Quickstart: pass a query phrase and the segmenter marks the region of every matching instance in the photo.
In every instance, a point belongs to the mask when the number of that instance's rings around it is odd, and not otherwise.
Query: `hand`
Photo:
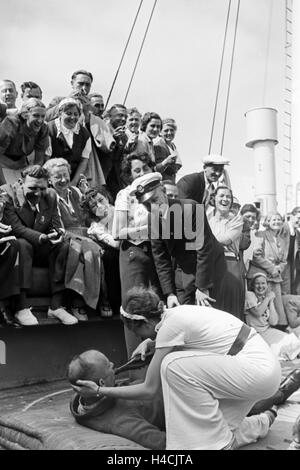
[[[167,308],[172,308],[180,305],[180,304],[176,295],[172,294],[169,294],[167,298]]]
[[[201,290],[197,289],[195,294],[196,300],[196,305],[205,306],[210,306],[210,302],[216,302],[216,300],[210,297],[208,292],[209,291],[205,289]]]
[[[47,234],[43,234],[43,232],[39,237],[39,243],[42,244],[46,243],[48,241],[48,237]]]
[[[162,164],[164,165],[162,166],[168,166],[168,165],[176,163],[177,156],[172,154],[167,157],[167,158],[163,160]]]
[[[146,354],[148,352],[153,352],[154,354],[155,346],[155,341],[154,341],[149,338],[148,338],[141,343],[138,346],[133,352],[131,356],[132,357],[139,355],[141,356],[141,360],[145,360]]]
[[[125,132],[125,126],[120,126],[116,128],[113,133],[113,137],[115,140],[116,144],[120,147],[124,147],[126,144],[128,140],[128,138]]]
[[[95,382],[86,380],[77,380],[76,385],[72,385],[72,388],[84,398],[94,398],[97,396],[97,392],[99,387]]]
[[[12,231],[12,227],[10,225],[6,225],[0,222],[0,234],[7,234],[11,232]]]
[[[276,297],[274,292],[272,291],[270,291],[267,295],[268,300],[270,301],[275,299],[275,297]]]

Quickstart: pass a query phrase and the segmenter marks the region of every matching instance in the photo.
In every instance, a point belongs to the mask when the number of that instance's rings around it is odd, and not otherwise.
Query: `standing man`
[[[107,122],[109,129],[114,141],[111,147],[111,153],[106,158],[101,160],[102,167],[108,190],[112,194],[114,201],[117,194],[124,186],[120,176],[121,164],[125,151],[125,147],[128,140],[128,137],[126,133],[127,109],[123,104],[114,104],[107,112]]]
[[[85,70],[76,70],[72,75],[71,80],[71,84],[72,90],[69,96],[75,98],[79,97],[77,95],[82,95],[83,97],[87,97],[90,91],[92,85],[93,79],[93,75],[89,72]],[[48,107],[46,115],[46,121],[50,121],[57,118],[59,113],[58,110],[58,102],[55,106]],[[55,103],[55,97],[51,102]]]
[[[134,180],[131,186],[131,194],[135,195],[140,203],[144,204],[150,213],[151,221],[151,237],[152,252],[162,290],[166,298],[168,308],[181,304],[188,304],[209,305],[212,301],[218,308],[222,308],[218,301],[219,286],[226,270],[226,266],[223,248],[214,237],[207,220],[203,204],[197,204],[194,200],[178,199],[169,200],[161,183],[161,174],[156,172],[144,175]]]
[[[220,155],[209,155],[203,158],[203,170],[204,171],[183,176],[177,183],[180,198],[194,199],[198,204],[204,204],[207,212],[208,212],[210,199],[216,188],[220,184],[220,180],[230,188],[229,176],[223,166],[231,164],[229,160]]]

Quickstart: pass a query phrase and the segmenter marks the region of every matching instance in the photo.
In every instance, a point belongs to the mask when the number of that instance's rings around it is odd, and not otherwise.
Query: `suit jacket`
[[[192,199],[201,204],[203,203],[203,199],[205,192],[205,184],[204,171],[187,175],[186,175],[179,180],[177,184],[180,199],[181,198]],[[225,168],[222,175],[219,179],[214,185],[216,187],[221,184],[231,188],[231,184],[228,172]]]
[[[78,413],[79,401],[80,397],[77,393],[71,400],[70,405],[70,409],[77,422],[82,425],[101,432],[117,435],[131,440],[149,449],[165,449],[166,444],[164,431],[165,427],[163,402],[161,398],[152,400],[135,400],[113,399],[109,397],[104,397],[100,399],[98,403],[82,415]]]
[[[205,191],[205,184],[204,171],[195,173],[183,176],[177,183],[179,198],[186,199],[192,199],[198,203],[202,204]]]
[[[39,246],[39,238],[42,233],[48,234],[53,229],[59,230],[64,228],[58,211],[57,198],[55,191],[49,187],[44,194],[43,194],[39,203],[39,212],[34,213],[25,198],[22,199],[22,190],[17,190],[15,185],[4,185],[3,187],[7,192],[9,196],[5,207],[3,219],[4,223],[12,226],[12,234],[18,238],[24,238],[34,246]]]
[[[163,293],[166,296],[172,293],[176,293],[174,266],[173,261],[186,274],[191,274],[195,276],[195,287],[199,289],[212,289],[217,283],[219,278],[223,276],[226,270],[226,265],[223,247],[215,238],[209,226],[203,205],[187,199],[169,199],[168,223],[170,228],[170,232],[161,233],[155,238],[152,225],[151,228],[151,238],[152,252]]]

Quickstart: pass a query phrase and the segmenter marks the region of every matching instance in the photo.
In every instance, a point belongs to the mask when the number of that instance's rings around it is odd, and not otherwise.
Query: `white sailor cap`
[[[207,164],[222,165],[229,165],[231,161],[225,158],[221,155],[215,154],[211,154],[204,157],[203,158],[203,164]]]
[[[152,173],[146,174],[142,176],[135,179],[131,185],[130,190],[130,195],[135,195],[139,202],[143,202],[151,197],[154,191],[161,183],[162,179],[162,175],[156,171]]]

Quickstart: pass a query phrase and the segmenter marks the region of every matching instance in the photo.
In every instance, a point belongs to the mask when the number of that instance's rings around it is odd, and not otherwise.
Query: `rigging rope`
[[[123,103],[123,105],[125,105],[131,86],[137,67],[139,61],[144,45],[147,35],[152,19],[156,5],[158,0],[155,0],[151,13],[147,26],[142,42],[138,55],[129,84]]]
[[[232,0],[229,0],[227,16],[225,30],[223,42],[223,47],[221,60],[219,72],[217,90],[215,103],[214,108],[213,120],[210,139],[208,155],[209,154],[211,153],[212,142],[214,133],[215,122],[216,118],[216,114],[218,103],[220,89],[221,79],[223,68],[225,49],[227,37],[231,7]]]
[[[268,24],[267,45],[266,56],[265,71],[264,76],[263,91],[262,100],[263,106],[265,106],[266,90],[267,83],[268,77],[268,70],[269,60],[270,50],[271,32],[272,20],[273,14],[274,0],[271,0],[270,13],[269,24]]]
[[[240,0],[238,0],[238,4],[236,18],[234,36],[234,37],[231,60],[230,71],[228,87],[227,94],[226,105],[224,121],[222,138],[221,149],[220,154],[222,155],[224,144],[225,133],[227,121],[227,117],[229,101],[231,87],[232,75],[233,66],[235,50],[237,33],[239,16],[240,6]]]
[[[120,62],[116,73],[110,90],[105,106],[105,110],[106,110],[111,96],[113,90],[121,67],[127,50],[132,34],[142,6],[144,0],[141,0],[131,28],[131,30],[126,43]]]

